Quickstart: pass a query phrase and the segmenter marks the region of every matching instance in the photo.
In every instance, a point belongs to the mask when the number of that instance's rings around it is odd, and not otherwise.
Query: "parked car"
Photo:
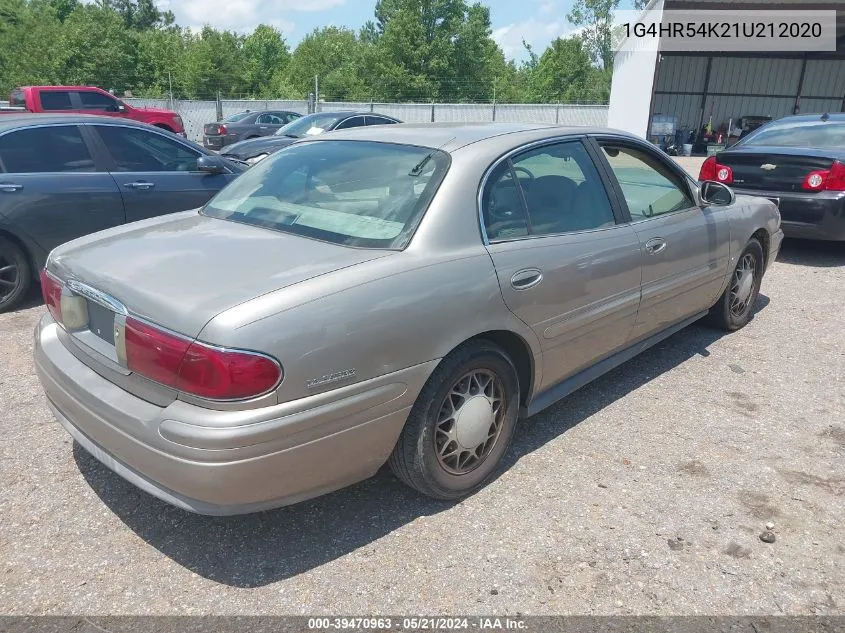
[[[244,140],[273,135],[282,127],[300,118],[301,114],[290,111],[246,111],[229,116],[220,122],[205,124],[203,144],[206,148],[218,150],[225,146]]]
[[[399,120],[382,114],[366,112],[321,112],[302,117],[276,131],[273,136],[239,142],[228,146],[220,153],[224,156],[253,164],[262,160],[272,153],[295,142],[299,139],[321,134],[328,131],[347,129],[357,127],[396,124]]]
[[[766,197],[778,206],[782,217],[782,226],[786,236],[819,240],[845,240],[845,113],[788,116],[760,127],[727,150],[706,159],[701,168],[699,178],[714,180],[731,185],[739,193]]]
[[[60,244],[86,234],[142,219],[201,206],[245,168],[220,158],[197,145],[153,127],[127,120],[81,115],[20,115],[0,117],[0,312],[14,308],[23,298],[50,251]]]
[[[734,331],[749,322],[765,269],[776,257],[782,238],[776,206],[763,198],[735,197],[728,187],[711,181],[699,185],[666,155],[637,137],[602,129],[509,124],[455,126],[427,124],[361,128],[295,144],[250,169],[201,209],[96,233],[55,249],[47,262],[42,285],[49,310],[37,326],[34,352],[37,371],[57,419],[78,443],[120,476],[173,505],[205,514],[242,513],[292,503],[372,476],[387,460],[401,480],[433,498],[453,499],[472,493],[490,479],[506,451],[518,419],[535,414],[601,374],[708,314],[716,325]]]
[[[19,109],[32,113],[94,114],[128,119],[149,124],[184,137],[185,133],[183,121],[177,113],[165,109],[147,108],[137,108],[125,103],[111,94],[97,87],[77,86],[28,86],[13,90],[10,96],[10,109],[0,113],[5,115],[20,113]]]

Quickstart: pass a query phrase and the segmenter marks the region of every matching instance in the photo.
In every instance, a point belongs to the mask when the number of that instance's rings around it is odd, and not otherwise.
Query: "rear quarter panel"
[[[408,250],[316,278],[258,298],[222,313],[208,323],[199,338],[219,345],[264,351],[279,359],[286,374],[276,394],[280,402],[292,400],[440,359],[467,339],[490,330],[509,330],[520,336],[539,359],[539,346],[534,334],[505,307],[492,262],[481,244],[448,253],[422,253]],[[353,379],[316,388],[307,388],[307,381],[335,372],[356,371]]]

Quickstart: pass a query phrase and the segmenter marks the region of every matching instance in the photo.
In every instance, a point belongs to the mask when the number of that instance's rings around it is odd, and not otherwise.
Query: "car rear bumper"
[[[238,141],[237,135],[203,135],[203,145],[208,149],[216,149],[218,150],[228,145],[233,144]]]
[[[845,192],[794,193],[735,189],[736,193],[762,197],[777,201],[781,216],[781,227],[786,237],[790,237],[820,240],[845,240]]]
[[[436,365],[435,361],[291,402],[258,409],[235,411],[208,410],[178,400],[163,408],[138,398],[108,381],[74,356],[60,339],[58,325],[46,314],[36,326],[34,348],[36,369],[50,406],[60,423],[82,447],[111,470],[138,487],[171,504],[196,513],[212,515],[243,514],[294,503],[355,483],[372,475],[385,463],[397,440],[417,394]]]

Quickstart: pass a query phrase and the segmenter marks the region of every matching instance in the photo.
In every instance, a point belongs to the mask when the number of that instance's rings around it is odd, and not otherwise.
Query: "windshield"
[[[277,131],[275,135],[284,136],[289,136],[300,138],[307,136],[320,134],[326,131],[341,118],[348,115],[315,113],[300,118],[284,126]]]
[[[231,123],[240,121],[250,116],[251,112],[245,111],[247,112],[242,112],[231,115],[222,120],[225,122],[229,122]]]
[[[814,120],[812,121],[774,123],[761,127],[737,144],[750,147],[755,146],[796,147],[805,148],[832,149],[841,149],[845,144],[845,122],[839,122]]]
[[[203,210],[205,215],[349,246],[398,249],[406,245],[448,169],[449,157],[442,151],[403,145],[362,141],[323,141],[296,144],[278,152],[249,170],[213,198]]]

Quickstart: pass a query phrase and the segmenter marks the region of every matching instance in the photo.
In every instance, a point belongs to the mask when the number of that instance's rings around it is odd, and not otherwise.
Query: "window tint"
[[[198,153],[175,141],[158,134],[140,129],[115,126],[96,126],[96,129],[114,160],[118,171],[137,172],[175,171],[196,172]]]
[[[338,130],[347,129],[356,127],[365,126],[365,120],[363,116],[359,116],[357,117],[353,117],[342,122],[334,129]]]
[[[375,248],[401,248],[406,244],[448,168],[449,156],[441,151],[401,145],[366,142],[327,140],[294,145],[275,154],[252,167],[214,198],[203,211],[206,215],[351,246]]]
[[[79,92],[78,94],[81,100],[82,108],[88,110],[98,110],[110,112],[117,112],[117,101],[113,98],[99,93],[89,92]]]
[[[395,121],[383,117],[367,115],[366,119],[367,121],[367,125],[379,125],[394,124]]]
[[[82,137],[79,128],[75,126],[54,126],[28,129],[12,132],[0,137],[0,161],[7,173],[89,172],[95,170],[94,162]]]
[[[606,143],[602,143],[602,149],[620,185],[633,221],[681,210],[694,206],[685,183],[658,158],[645,151]]]
[[[40,93],[40,98],[42,109],[46,111],[54,111],[69,110],[73,109],[72,106],[70,96],[70,92],[66,91],[48,91],[42,90]]]
[[[548,235],[613,226],[615,222],[611,206],[598,172],[581,142],[565,142],[546,146],[523,153],[498,166],[489,179],[482,201],[486,232],[490,240],[510,239],[527,235]]]

